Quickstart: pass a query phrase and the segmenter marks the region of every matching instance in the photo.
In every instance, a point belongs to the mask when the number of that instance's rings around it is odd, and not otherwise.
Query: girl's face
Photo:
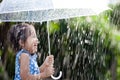
[[[32,54],[36,52],[37,52],[37,47],[39,42],[38,41],[38,37],[37,39],[35,28],[31,25],[30,27],[31,35],[29,36],[28,37],[24,44],[24,48],[30,52]]]

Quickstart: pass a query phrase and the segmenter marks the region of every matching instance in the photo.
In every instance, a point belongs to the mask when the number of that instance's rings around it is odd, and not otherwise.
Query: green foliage
[[[63,75],[62,79],[70,79],[75,80],[79,79],[84,80],[104,80],[108,79],[108,77],[110,78],[108,71],[109,70],[111,65],[111,61],[114,56],[114,55],[110,49],[109,47],[111,42],[109,38],[110,34],[109,31],[105,31],[105,25],[101,22],[100,22],[98,17],[95,16],[91,17],[84,17],[65,20],[61,20],[58,22],[63,24],[59,24],[59,29],[57,32],[55,28],[51,36],[50,34],[51,49],[51,53],[54,55],[55,59],[55,65],[56,71],[55,75],[57,75],[57,71],[58,73],[60,69],[61,70],[63,71]],[[36,32],[40,32],[43,28],[44,29],[44,33],[43,31],[41,36],[40,34],[40,41],[39,50],[42,54],[40,55],[42,56],[39,63],[41,64],[44,60],[46,55],[48,55],[48,51],[47,34],[44,27],[38,27],[41,28],[36,30],[40,30]],[[50,26],[56,28],[54,26],[54,24],[53,26]],[[103,19],[107,19],[106,17]],[[103,22],[104,22],[105,20]]]
[[[1,61],[2,52],[0,49],[0,59]]]
[[[2,68],[2,64],[0,64],[0,73],[1,75],[4,71],[3,66]]]
[[[55,22],[51,21],[48,27],[49,27],[49,30],[50,34],[55,33],[57,31],[59,31],[59,23],[54,21]]]
[[[14,53],[11,48],[8,48],[8,53],[6,61],[6,67],[5,68],[7,72],[8,70],[8,76],[13,79],[15,77],[13,76],[15,72],[15,57]]]
[[[118,55],[117,58],[117,79],[119,80],[120,78],[120,55]]]
[[[119,27],[118,28],[119,29],[120,29],[119,26],[120,26],[120,4],[116,4],[118,5],[115,5],[112,7],[113,11],[111,11],[110,20],[111,23]]]

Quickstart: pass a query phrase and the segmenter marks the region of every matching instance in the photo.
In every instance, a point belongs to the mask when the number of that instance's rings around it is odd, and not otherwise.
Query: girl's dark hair
[[[17,51],[21,49],[21,46],[19,44],[19,40],[23,41],[24,43],[28,37],[29,35],[30,37],[31,33],[29,26],[30,28],[30,24],[24,23],[18,23],[20,24],[13,25],[8,32],[8,39],[15,51]]]

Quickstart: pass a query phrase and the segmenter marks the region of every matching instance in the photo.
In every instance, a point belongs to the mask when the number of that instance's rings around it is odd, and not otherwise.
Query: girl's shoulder
[[[21,50],[17,52],[16,57],[16,58],[20,58],[21,54],[23,54],[30,55],[28,51],[23,49],[21,49]]]

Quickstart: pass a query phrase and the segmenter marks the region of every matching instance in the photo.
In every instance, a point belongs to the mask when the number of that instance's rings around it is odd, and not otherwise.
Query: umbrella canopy
[[[0,5],[0,21],[5,22],[13,22],[11,21],[16,22],[26,22],[24,21],[33,22],[40,22],[53,20],[60,19],[70,18],[74,17],[85,16],[94,15],[98,14],[103,11],[109,9],[107,6],[107,1],[105,0],[98,0],[100,1],[96,0],[13,0],[15,1],[11,0],[3,0],[3,1]]]

